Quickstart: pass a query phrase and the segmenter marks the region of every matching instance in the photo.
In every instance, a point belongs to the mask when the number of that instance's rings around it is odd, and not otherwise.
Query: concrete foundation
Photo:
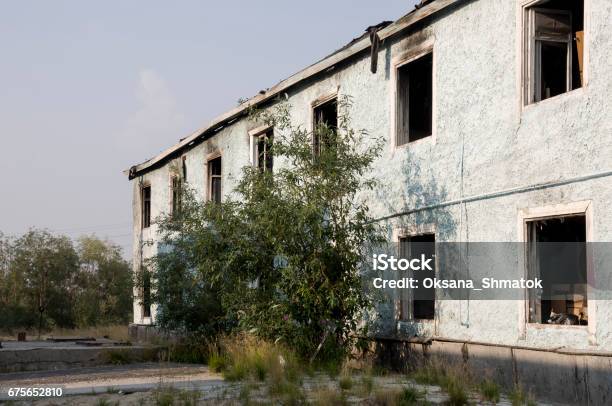
[[[157,359],[157,348],[144,346],[112,345],[90,346],[82,346],[72,342],[52,343],[43,341],[37,342],[3,342],[3,349],[0,349],[0,373],[32,371],[55,370],[94,366],[117,363],[126,363],[151,360]]]
[[[518,347],[433,339],[423,343],[390,339],[376,341],[374,346],[378,361],[386,366],[407,371],[413,370],[431,360],[440,359],[447,365],[459,368],[482,379],[492,379],[508,392],[517,386],[539,398],[566,404],[587,405],[609,405],[612,401],[612,353],[598,352],[559,350],[542,350]]]

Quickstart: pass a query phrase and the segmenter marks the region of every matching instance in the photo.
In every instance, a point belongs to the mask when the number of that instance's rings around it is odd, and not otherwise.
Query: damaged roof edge
[[[275,85],[263,94],[259,94],[231,110],[215,118],[206,126],[196,131],[176,144],[150,159],[142,163],[125,170],[124,174],[128,175],[130,180],[166,161],[166,160],[188,148],[197,142],[205,139],[226,123],[243,115],[253,106],[257,106],[273,98],[297,84],[317,74],[322,72],[352,56],[366,50],[371,46],[369,37],[364,37],[332,54],[320,61],[300,71]],[[395,35],[421,20],[445,8],[463,0],[436,0],[428,2],[421,2],[421,6],[400,18],[378,32],[380,40],[391,37]]]

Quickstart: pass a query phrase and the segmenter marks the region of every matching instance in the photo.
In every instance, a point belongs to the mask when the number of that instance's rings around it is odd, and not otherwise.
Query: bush
[[[339,387],[343,390],[347,390],[351,389],[353,385],[353,381],[350,375],[344,375],[342,376],[341,376],[338,383],[339,383]]]
[[[205,337],[247,331],[268,342],[277,342],[291,348],[305,360],[313,359],[340,363],[356,341],[354,333],[363,311],[370,307],[370,298],[362,288],[361,268],[363,247],[382,241],[381,227],[371,221],[368,208],[358,197],[361,192],[373,190],[376,183],[370,176],[370,167],[382,149],[382,140],[369,138],[367,132],[352,130],[347,113],[350,109],[350,99],[346,97],[338,101],[338,127],[317,126],[312,134],[302,127],[292,126],[287,103],[279,103],[271,113],[254,113],[252,121],[275,126],[275,136],[270,151],[273,156],[291,164],[274,171],[263,171],[246,165],[234,191],[222,203],[204,202],[185,186],[180,213],[158,219],[161,248],[138,278],[143,288],[150,279],[153,302],[157,304],[157,322],[164,329],[193,332]],[[325,145],[313,160],[311,140],[313,135],[325,141]],[[227,370],[232,377],[243,377],[241,364],[236,364]],[[255,367],[256,373],[249,369],[248,373],[264,377],[265,369]]]
[[[445,378],[444,382],[442,384],[442,388],[446,391],[449,396],[448,404],[452,406],[463,406],[468,404],[468,397],[465,385],[462,383],[460,379],[454,376],[450,376]]]
[[[498,403],[500,400],[500,389],[496,382],[487,379],[480,384],[479,387],[480,392],[484,400],[494,403]]]
[[[424,392],[417,389],[411,386],[410,386],[403,389],[400,393],[398,397],[398,406],[405,406],[421,404],[424,398],[425,394]]]
[[[171,344],[168,349],[168,361],[182,363],[201,364],[210,363],[209,357],[211,356],[211,345],[207,342],[193,339],[185,343]]]
[[[134,360],[131,353],[126,350],[112,350],[107,352],[106,351],[107,362],[114,365],[123,365],[132,363]]]

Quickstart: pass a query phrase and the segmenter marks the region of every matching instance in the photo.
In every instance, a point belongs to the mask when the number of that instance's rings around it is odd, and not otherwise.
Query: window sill
[[[416,147],[422,144],[429,143],[431,143],[431,146],[435,145],[435,138],[433,134],[426,136],[417,140],[409,142],[404,144],[398,145],[394,142],[393,147],[394,151],[396,151],[413,147]]]
[[[580,330],[587,329],[589,325],[572,325],[550,324],[530,323],[526,323],[529,329],[540,330],[565,330],[569,329],[576,330]]]
[[[583,97],[585,92],[586,86],[582,86],[582,87],[575,89],[569,91],[540,101],[531,103],[529,104],[523,105],[522,111],[526,112],[532,109],[538,108],[538,106],[545,106],[551,104],[551,105],[556,103],[559,104],[566,102],[568,99],[577,98]]]

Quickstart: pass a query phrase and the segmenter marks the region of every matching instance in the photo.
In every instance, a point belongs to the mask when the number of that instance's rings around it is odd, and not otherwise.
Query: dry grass
[[[43,331],[41,335],[41,339],[64,337],[88,337],[101,338],[106,336],[111,339],[121,341],[129,341],[128,329],[127,325],[110,325],[108,326],[98,326],[85,328],[71,329],[65,329],[57,328],[50,331]],[[23,330],[17,330],[12,334],[4,331],[0,331],[0,341],[17,340],[17,331],[25,331]],[[27,339],[30,340],[34,340],[38,339],[38,332],[35,328],[29,330],[25,330]]]

